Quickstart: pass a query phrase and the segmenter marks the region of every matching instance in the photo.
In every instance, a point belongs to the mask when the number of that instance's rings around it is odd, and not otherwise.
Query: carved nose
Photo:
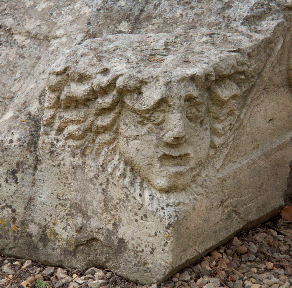
[[[179,144],[184,142],[186,134],[185,129],[185,123],[183,117],[184,116],[180,113],[175,115],[170,115],[168,121],[168,127],[166,128],[166,132],[163,137],[164,142],[171,144]]]

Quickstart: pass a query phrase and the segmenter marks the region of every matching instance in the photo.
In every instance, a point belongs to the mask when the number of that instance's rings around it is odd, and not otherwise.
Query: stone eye
[[[144,119],[146,123],[144,124],[150,123],[154,125],[161,125],[164,123],[166,114],[167,114],[169,110],[169,106],[167,102],[163,100],[161,100],[152,108],[148,110],[141,112],[141,115]]]
[[[196,98],[188,97],[186,97],[185,101],[185,105],[186,117],[190,123],[195,124],[201,123],[203,119],[203,111],[204,107],[203,102]]]

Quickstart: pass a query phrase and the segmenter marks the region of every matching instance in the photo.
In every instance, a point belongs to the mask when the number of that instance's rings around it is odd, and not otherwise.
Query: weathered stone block
[[[19,257],[27,257],[52,265],[75,267],[106,267],[134,281],[145,283],[159,282],[228,239],[239,230],[256,224],[277,212],[283,204],[283,194],[287,187],[291,157],[292,118],[291,67],[291,35],[289,1],[138,1],[59,1],[31,2],[6,1],[0,9],[2,48],[1,62],[3,83],[0,97],[0,252]]]

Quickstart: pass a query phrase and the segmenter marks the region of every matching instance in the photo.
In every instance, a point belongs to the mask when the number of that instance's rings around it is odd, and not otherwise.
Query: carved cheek
[[[162,132],[166,129],[162,126],[156,126],[152,124],[149,124],[145,127],[147,127],[148,134],[154,136],[156,140],[160,140],[161,139],[164,132]]]
[[[119,135],[123,137],[131,138],[135,138],[138,136],[145,134],[146,130],[143,126],[144,125],[139,124],[139,117],[129,111],[123,111],[120,118],[120,122]]]
[[[196,156],[196,161],[200,160],[204,161],[206,158],[209,152],[211,138],[210,133],[209,125],[206,125],[206,126],[192,130],[192,132],[187,132],[188,135],[191,135],[189,139],[189,142],[192,147],[194,155]]]

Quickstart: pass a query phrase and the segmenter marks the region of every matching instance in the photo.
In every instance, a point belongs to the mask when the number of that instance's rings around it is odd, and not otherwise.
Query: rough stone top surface
[[[156,1],[129,1],[117,0],[109,1],[91,0],[59,1],[55,0],[47,1],[37,1],[29,0],[17,1],[3,0],[1,4],[2,23],[8,26],[13,27],[20,32],[30,31],[40,35],[46,35],[50,39],[58,38],[66,34],[76,34],[78,25],[85,21],[92,35],[96,37],[102,37],[109,34],[169,33],[179,34],[183,32],[190,31],[197,36],[197,40],[207,37],[206,41],[211,42],[221,37],[217,33],[225,30],[225,36],[240,35],[239,43],[248,39],[256,38],[260,34],[266,35],[274,25],[274,21],[279,21],[279,9],[278,4],[286,1],[257,1],[253,0],[243,1],[220,1],[216,0],[200,1]]]

